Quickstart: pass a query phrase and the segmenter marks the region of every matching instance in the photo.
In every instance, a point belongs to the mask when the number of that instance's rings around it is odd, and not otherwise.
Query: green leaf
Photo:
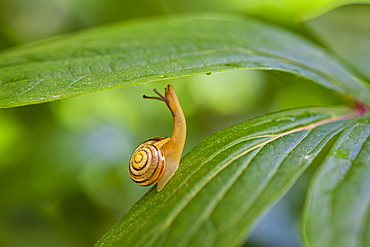
[[[306,204],[303,225],[303,232],[305,241],[307,246],[341,246],[345,247],[349,246],[354,247],[370,246],[370,135],[370,114],[350,124],[336,142],[330,153],[320,169],[312,183]]]
[[[351,75],[349,71],[319,47],[304,39],[286,30],[251,19],[237,16],[212,17],[205,16],[182,16],[124,22],[118,24],[90,30],[64,37],[57,38],[5,51],[0,54],[0,107],[11,107],[50,101],[105,89],[122,87],[155,81],[213,72],[245,68],[284,71],[309,79],[335,91],[370,104],[370,92],[369,87]]]
[[[96,246],[238,246],[244,240],[252,224],[265,210],[273,205],[293,184],[316,156],[329,139],[344,128],[349,119],[357,115],[346,108],[331,108],[315,107],[313,108],[293,109],[264,116],[235,125],[214,134],[202,142],[185,156],[182,160],[179,169],[163,190],[157,193],[153,188],[137,202],[109,232],[99,240]]]
[[[304,23],[323,43],[341,57],[347,61],[363,75],[366,79],[370,81],[370,51],[369,47],[370,37],[370,23],[369,19],[370,13],[370,4],[360,4],[356,5],[350,5],[341,7],[315,19]]]

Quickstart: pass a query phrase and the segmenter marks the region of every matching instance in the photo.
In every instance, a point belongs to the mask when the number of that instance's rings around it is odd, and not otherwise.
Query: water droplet
[[[279,121],[294,121],[297,119],[295,117],[291,116],[286,116],[288,117],[283,117],[276,119],[277,123]]]

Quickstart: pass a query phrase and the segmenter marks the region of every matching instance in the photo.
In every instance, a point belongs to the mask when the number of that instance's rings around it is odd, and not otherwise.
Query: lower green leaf
[[[367,115],[357,121],[350,124],[336,142],[328,157],[318,172],[311,186],[306,205],[303,223],[303,235],[307,246],[341,246],[345,247],[349,246],[354,247],[370,246],[370,134],[370,115]]]
[[[159,194],[153,189],[140,199],[120,221],[104,236],[98,242],[95,246],[238,246],[245,239],[252,224],[266,209],[270,207],[289,189],[320,151],[325,144],[336,134],[344,128],[348,121],[356,115],[347,108],[332,108],[315,107],[289,110],[268,115],[247,121],[225,129],[209,137],[192,150],[183,158],[178,171]]]

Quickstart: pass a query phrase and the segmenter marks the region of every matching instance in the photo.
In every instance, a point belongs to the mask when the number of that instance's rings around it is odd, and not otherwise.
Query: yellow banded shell
[[[162,177],[166,164],[164,155],[161,148],[171,138],[165,137],[158,137],[156,138],[152,138],[139,145],[133,153],[130,160],[129,173],[132,180],[136,183],[143,186],[149,186],[155,184]]]

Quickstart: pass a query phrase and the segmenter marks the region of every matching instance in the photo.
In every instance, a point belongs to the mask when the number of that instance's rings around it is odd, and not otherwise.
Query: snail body
[[[175,91],[171,85],[168,85],[165,89],[165,96],[161,95],[154,88],[154,92],[160,97],[149,97],[144,95],[143,97],[147,99],[155,99],[165,102],[172,114],[174,121],[174,125],[173,132],[171,137],[158,137],[149,139],[145,141],[137,147],[130,158],[129,173],[132,180],[136,183],[143,186],[149,186],[158,183],[157,187],[157,191],[161,190],[174,174],[178,168],[186,139],[186,122],[185,117]]]

